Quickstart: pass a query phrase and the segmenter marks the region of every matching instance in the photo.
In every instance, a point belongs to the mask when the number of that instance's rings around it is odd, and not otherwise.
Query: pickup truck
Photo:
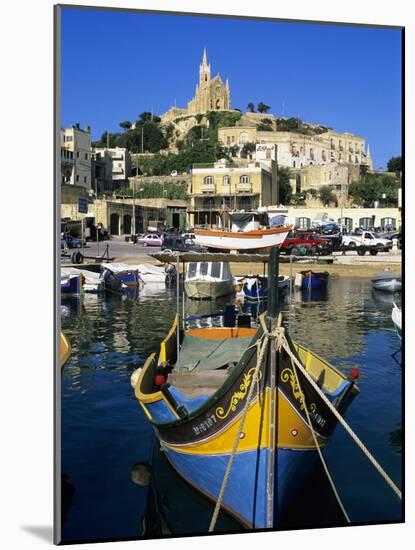
[[[392,247],[392,242],[390,239],[380,238],[376,236],[376,234],[370,231],[363,231],[361,235],[344,235],[342,241],[342,246],[351,248],[355,248],[363,246],[375,248],[379,251],[389,251]]]

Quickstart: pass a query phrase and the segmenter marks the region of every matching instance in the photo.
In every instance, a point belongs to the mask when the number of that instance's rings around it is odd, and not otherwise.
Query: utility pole
[[[136,233],[136,218],[135,199],[136,179],[138,176],[138,157],[136,157],[136,175],[133,179],[133,229],[132,234],[135,235]]]
[[[95,196],[96,206],[96,227],[97,247],[97,254],[99,257],[99,237],[98,218],[98,205],[97,200],[98,202],[97,183],[97,178],[95,178],[95,192],[96,198]]]

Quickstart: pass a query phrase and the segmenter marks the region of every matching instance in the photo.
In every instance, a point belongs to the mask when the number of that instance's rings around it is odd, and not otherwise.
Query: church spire
[[[203,57],[202,62],[200,66],[200,85],[201,87],[209,83],[211,78],[211,69],[210,65],[207,60],[206,48],[204,48],[203,53]]]

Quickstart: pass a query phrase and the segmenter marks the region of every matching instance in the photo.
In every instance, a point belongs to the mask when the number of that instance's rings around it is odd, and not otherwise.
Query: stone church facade
[[[188,102],[187,109],[173,107],[162,116],[163,122],[167,122],[181,116],[188,116],[196,114],[205,114],[209,111],[220,110],[231,110],[230,92],[228,79],[224,85],[219,73],[211,79],[211,66],[208,62],[207,58],[206,49],[204,49],[202,62],[199,68],[199,82],[196,86],[195,97]]]

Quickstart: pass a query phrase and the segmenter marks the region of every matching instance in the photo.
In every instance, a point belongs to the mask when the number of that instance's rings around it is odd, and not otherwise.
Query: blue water
[[[74,349],[62,375],[62,404],[63,542],[135,538],[169,532],[188,533],[206,531],[212,507],[177,477],[158,454],[152,430],[134,396],[129,377],[134,369],[142,365],[150,352],[155,351],[170,327],[176,311],[175,291],[159,287],[153,290],[147,287],[144,295],[133,292],[121,297],[102,297],[87,295],[81,300],[67,298],[62,301],[62,326]],[[331,277],[327,292],[322,294],[294,293],[291,304],[286,299],[281,305],[290,334],[341,369],[358,368],[361,374],[359,381],[360,393],[346,413],[347,420],[398,486],[402,485],[401,383],[402,377],[400,342],[390,318],[393,299],[399,303],[399,296],[392,297],[373,292],[369,280]],[[399,521],[403,515],[399,501],[342,428],[338,427],[324,453],[346,509],[353,523]],[[293,526],[339,524],[339,515],[330,513],[331,505],[324,506],[323,493],[313,480],[311,494],[295,507]],[[132,472],[135,464],[152,464],[155,492],[148,487],[132,483]],[[218,304],[187,302],[187,314],[206,313],[224,306],[224,301]],[[225,518],[221,518],[224,530],[232,528]],[[313,498],[319,501],[319,507],[313,507]]]

